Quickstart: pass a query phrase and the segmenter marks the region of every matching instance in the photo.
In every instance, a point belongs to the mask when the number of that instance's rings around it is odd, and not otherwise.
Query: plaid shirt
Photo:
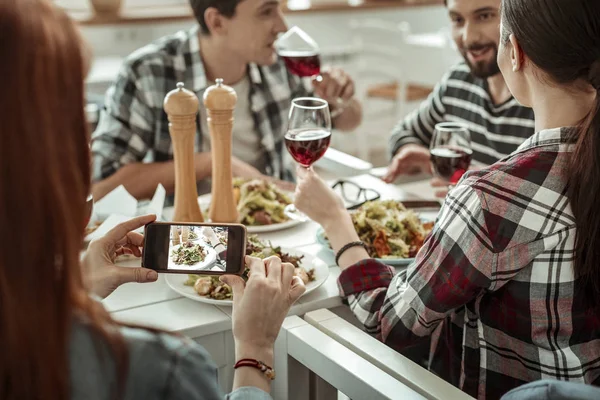
[[[482,171],[470,172],[448,195],[432,232],[411,267],[395,276],[392,268],[371,260],[365,260],[343,271],[339,279],[341,295],[347,297],[351,308],[370,333],[375,333],[385,343],[397,350],[408,347],[425,337],[431,336],[430,370],[473,396],[482,399],[497,399],[511,389],[527,382],[546,378],[600,384],[600,317],[585,312],[580,295],[576,295],[573,268],[575,221],[566,193],[567,178],[564,173],[572,146],[567,143],[568,129],[540,131],[526,141],[515,153]]]
[[[183,82],[186,88],[193,90],[201,100],[205,90],[210,84],[207,80],[200,54],[199,27],[195,27],[188,31],[181,31],[142,48],[130,55],[124,62],[116,81],[107,92],[104,110],[101,114],[98,126],[93,136],[92,150],[93,158],[93,180],[97,181],[108,177],[127,164],[145,161],[162,162],[173,159],[173,149],[168,128],[168,119],[163,107],[163,101],[168,92],[176,88],[177,82]],[[284,166],[283,142],[291,99],[311,95],[302,81],[289,73],[281,61],[271,66],[261,67],[254,64],[248,65],[248,76],[251,84],[249,98],[252,116],[266,154],[267,174],[283,179],[291,178]],[[195,151],[202,151],[202,135],[198,119]]]

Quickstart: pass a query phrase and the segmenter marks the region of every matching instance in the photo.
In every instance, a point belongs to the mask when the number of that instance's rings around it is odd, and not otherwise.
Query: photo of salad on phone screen
[[[229,273],[240,274],[243,269],[246,241],[245,228],[238,224],[225,224],[221,225],[209,224],[160,223],[149,224],[146,228],[143,261],[146,267],[162,272],[173,273],[220,274]]]

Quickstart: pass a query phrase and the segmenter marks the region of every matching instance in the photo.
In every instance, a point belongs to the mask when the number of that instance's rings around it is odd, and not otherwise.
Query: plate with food
[[[254,179],[234,178],[233,183],[235,200],[237,205],[238,217],[238,222],[246,226],[248,233],[259,233],[270,232],[289,228],[297,225],[303,222],[290,219],[285,215],[284,210],[286,206],[293,203],[293,193],[281,189],[274,184],[262,179]],[[199,203],[207,216],[211,198],[210,193],[199,197]]]
[[[316,289],[326,281],[329,275],[329,268],[326,263],[319,258],[297,250],[279,247],[262,241],[255,236],[248,236],[246,254],[265,259],[274,255],[278,256],[285,262],[289,262],[295,266],[295,274],[303,280],[306,286],[306,291],[304,295]],[[230,287],[220,282],[218,276],[186,274],[166,274],[166,282],[172,289],[181,295],[196,301],[217,305],[232,305],[232,299],[233,295]],[[248,270],[241,276],[246,280]]]
[[[425,239],[431,231],[440,206],[438,202],[416,201],[401,202],[393,200],[379,200],[366,203],[351,212],[353,222],[360,239],[367,245],[367,250],[370,256],[392,266],[406,266],[410,264],[422,246]],[[332,249],[322,227],[317,230],[317,241],[326,247]]]
[[[171,246],[169,253],[168,269],[173,269],[188,270],[192,271],[197,270],[204,270],[209,269],[216,264],[217,259],[215,250],[211,246],[200,240],[189,240],[177,245]]]

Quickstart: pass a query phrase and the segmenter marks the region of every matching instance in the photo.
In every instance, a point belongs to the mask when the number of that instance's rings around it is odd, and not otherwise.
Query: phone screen
[[[143,266],[160,272],[216,275],[223,274],[242,274],[244,267],[244,263],[246,235],[245,227],[237,224],[225,225],[209,224],[153,223],[146,226],[143,259]]]

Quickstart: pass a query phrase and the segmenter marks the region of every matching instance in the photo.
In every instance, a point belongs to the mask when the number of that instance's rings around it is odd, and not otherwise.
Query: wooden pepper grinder
[[[203,222],[204,219],[198,203],[197,185],[194,161],[194,143],[196,132],[196,117],[199,105],[199,101],[196,95],[190,91],[183,88],[184,84],[179,82],[176,89],[168,93],[164,101],[164,108],[169,118],[169,130],[173,143],[175,170],[175,203],[173,220],[180,222]]]
[[[212,222],[234,223],[238,221],[238,214],[233,189],[231,161],[232,153],[233,112],[237,102],[237,96],[233,88],[224,85],[222,79],[216,79],[216,84],[208,88],[204,94],[204,102],[207,112],[207,120],[211,139],[212,159],[212,197],[209,215]]]

